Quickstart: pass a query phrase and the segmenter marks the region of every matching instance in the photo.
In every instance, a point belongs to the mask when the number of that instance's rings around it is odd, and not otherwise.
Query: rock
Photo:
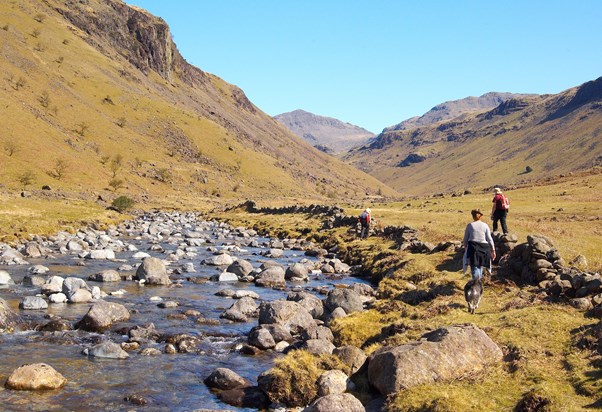
[[[99,250],[91,250],[88,255],[86,255],[87,260],[88,259],[99,260],[114,260],[115,258],[115,253],[113,250],[109,249],[101,249]]]
[[[593,307],[592,302],[590,298],[582,297],[583,298],[578,298],[570,299],[569,301],[570,305],[577,309],[577,310],[584,311],[590,310]]]
[[[313,318],[318,319],[323,315],[324,311],[324,306],[322,300],[310,293],[302,291],[303,292],[293,292],[288,294],[287,300],[296,302],[300,304],[309,311]]]
[[[307,310],[302,306],[295,302],[280,300],[275,301],[262,303],[259,308],[259,324],[278,324],[285,327],[290,331],[292,335],[297,335],[306,330],[316,325],[313,318]]]
[[[335,348],[335,347],[330,341],[323,339],[310,339],[300,343],[302,344],[298,347],[318,356],[324,354],[328,355],[332,354]]]
[[[268,399],[265,393],[255,386],[250,386],[248,387],[244,387],[226,390],[219,392],[217,396],[222,402],[240,408],[249,408],[259,410],[266,410],[269,404]]]
[[[57,276],[53,276],[47,280],[41,288],[42,293],[48,295],[55,293],[62,292],[64,278]]]
[[[338,307],[340,307],[348,314],[361,311],[363,310],[363,303],[359,294],[351,289],[333,289],[328,295],[324,303],[326,309],[331,312]]]
[[[92,281],[101,282],[116,282],[121,281],[121,278],[118,272],[114,270],[104,270],[104,271],[94,274],[90,275],[88,279]]]
[[[569,262],[570,264],[571,265],[583,269],[587,268],[588,264],[586,257],[580,254],[579,254]]]
[[[76,292],[71,295],[71,297],[68,297],[68,302],[71,303],[87,303],[91,301],[92,301],[93,297],[92,293],[89,291],[85,289],[78,289]]]
[[[20,321],[20,317],[16,313],[11,310],[4,300],[0,298],[0,330],[5,329],[10,329],[15,327]]]
[[[268,287],[278,287],[283,288],[286,286],[285,277],[285,270],[280,266],[273,266],[263,270],[257,277],[255,281],[257,286]]]
[[[202,263],[206,265],[219,266],[227,266],[231,265],[234,261],[234,259],[229,254],[225,253],[219,253],[221,254],[214,255],[205,259],[204,259]]]
[[[276,345],[276,342],[271,334],[268,329],[267,329],[262,326],[258,326],[260,327],[253,328],[249,334],[248,339],[249,344],[263,350],[273,349]]]
[[[95,303],[84,317],[76,324],[75,328],[93,332],[102,332],[112,326],[116,322],[124,321],[130,319],[130,313],[123,305],[116,303],[112,303],[101,300]]]
[[[239,259],[227,267],[226,272],[230,272],[242,277],[249,275],[253,271],[253,267],[251,263],[245,260]]]
[[[23,285],[26,286],[37,287],[41,289],[44,284],[46,280],[43,276],[31,275],[25,275],[23,279]]]
[[[19,304],[19,308],[26,310],[43,310],[48,308],[48,303],[43,298],[36,296],[25,296]]]
[[[30,364],[22,366],[13,371],[6,381],[5,386],[10,389],[19,390],[45,390],[58,389],[62,387],[67,383],[67,379],[65,378],[51,366],[43,363],[39,363],[35,364]]]
[[[353,374],[360,370],[361,367],[365,364],[367,359],[367,355],[359,348],[355,346],[348,345],[334,349],[333,354],[343,361],[347,365],[351,367],[350,373]]]
[[[35,265],[31,267],[28,270],[29,273],[34,274],[42,275],[47,273],[50,269],[48,267],[41,265]]]
[[[11,285],[15,284],[15,283],[9,273],[3,270],[0,270],[0,285]]]
[[[288,267],[285,272],[285,279],[289,280],[293,278],[298,279],[304,280],[308,280],[309,271],[307,267],[301,263],[294,263]]]
[[[154,257],[144,258],[136,272],[135,279],[138,280],[144,280],[147,285],[168,285],[172,283],[167,273],[166,265],[159,259]]]
[[[317,326],[302,332],[301,337],[302,340],[319,339],[325,340],[330,342],[334,342],[334,337],[332,332],[330,328],[323,326]]]
[[[78,300],[79,299],[84,299],[88,296],[88,300],[91,299],[90,289],[84,280],[76,277],[69,277],[64,280],[62,287],[62,291],[67,297],[72,302],[74,297]],[[78,292],[82,290],[89,293],[89,296]],[[87,300],[80,300],[84,302]],[[77,297],[74,296],[78,293]]]
[[[62,319],[54,319],[56,320],[52,320],[41,327],[40,330],[43,331],[47,332],[64,331],[73,330],[73,325],[68,320]]]
[[[68,298],[67,297],[64,293],[60,292],[58,293],[54,293],[48,296],[49,302],[58,304],[60,303],[64,303],[68,302]]]
[[[270,249],[263,255],[269,258],[272,258],[277,259],[275,258],[280,258],[284,255],[284,251],[282,249],[278,248],[272,248]]]
[[[424,335],[420,341],[391,348],[384,348],[375,352],[370,358],[368,366],[368,380],[382,395],[386,395],[422,384],[453,380],[481,370],[487,365],[502,360],[503,354],[500,348],[480,329],[473,325],[462,325],[442,328]]]
[[[206,378],[205,378],[204,382],[209,388],[223,390],[252,386],[251,382],[229,369],[225,368],[217,368]]]
[[[324,396],[336,394],[341,394],[347,391],[350,382],[347,375],[339,370],[330,370],[325,372],[319,377],[317,382],[318,388],[318,395],[322,397]]]
[[[347,393],[335,394],[322,397],[319,398],[306,408],[302,412],[333,412],[337,411],[346,412],[365,412],[366,410],[359,400],[351,394]]]
[[[220,282],[238,282],[239,280],[238,276],[236,274],[227,272],[222,272],[218,274],[211,277],[212,282],[213,281]]]
[[[133,327],[128,331],[129,341],[132,342],[144,343],[158,341],[160,334],[156,329],[154,323],[150,323],[145,325],[137,325]]]
[[[106,341],[89,348],[84,349],[82,353],[88,356],[96,357],[100,358],[121,359],[125,359],[129,357],[129,354],[123,350],[119,344],[110,341]]]
[[[247,317],[254,315],[258,307],[258,306],[254,299],[249,297],[245,297],[238,300],[228,309],[220,316],[233,321],[240,321],[244,322],[248,320]]]
[[[155,348],[144,348],[138,353],[142,356],[158,356],[162,354],[162,353],[159,349]]]

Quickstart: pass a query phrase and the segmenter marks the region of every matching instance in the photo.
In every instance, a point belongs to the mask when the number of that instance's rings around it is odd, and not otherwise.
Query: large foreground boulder
[[[42,390],[57,389],[62,387],[67,383],[67,379],[65,378],[51,366],[43,363],[24,365],[13,371],[5,383],[6,388],[18,390]]]
[[[503,355],[501,349],[488,337],[484,331],[473,325],[461,325],[442,328],[424,335],[420,341],[391,348],[384,348],[374,353],[369,361],[368,370],[368,380],[381,394],[386,395],[421,384],[458,379],[470,373],[481,371],[487,365],[502,360]]]
[[[130,319],[130,312],[121,304],[103,301],[98,301],[93,305],[85,316],[76,324],[76,328],[88,331],[97,332],[102,332],[112,326],[116,322],[124,321]]]

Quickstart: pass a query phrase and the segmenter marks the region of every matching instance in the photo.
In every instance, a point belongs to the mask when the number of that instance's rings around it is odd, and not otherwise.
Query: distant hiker
[[[359,221],[361,226],[360,233],[360,238],[364,239],[368,237],[371,223],[373,220],[371,214],[371,210],[370,208],[366,208],[359,216]]]
[[[493,188],[494,196],[492,202],[493,203],[492,207],[491,218],[493,222],[493,231],[496,232],[498,228],[498,221],[500,222],[502,230],[504,234],[508,233],[506,222],[506,217],[509,210],[509,201],[507,197],[502,194],[502,190],[498,187]]]
[[[496,257],[494,244],[489,226],[484,222],[480,220],[483,214],[479,209],[475,209],[471,211],[473,221],[466,226],[463,242],[465,250],[463,261],[463,268],[465,273],[469,264],[471,266],[472,279],[481,278],[483,274],[483,267],[486,266],[491,272],[491,263]]]

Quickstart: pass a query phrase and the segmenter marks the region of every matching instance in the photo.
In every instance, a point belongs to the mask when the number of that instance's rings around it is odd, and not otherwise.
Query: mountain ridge
[[[356,146],[363,145],[376,135],[375,134],[361,127],[330,117],[322,116],[299,109],[289,112],[283,113],[273,117],[298,136],[304,139],[315,147],[319,148],[323,151],[334,154],[345,151]]]

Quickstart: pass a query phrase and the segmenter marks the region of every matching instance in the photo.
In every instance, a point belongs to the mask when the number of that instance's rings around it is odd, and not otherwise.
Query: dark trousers
[[[365,224],[361,224],[360,238],[367,238],[369,233],[369,224],[367,223]]]
[[[502,230],[504,234],[508,233],[506,222],[507,211],[505,210],[495,210],[494,214],[493,215],[493,231],[496,232],[498,228],[498,221],[500,222]]]

